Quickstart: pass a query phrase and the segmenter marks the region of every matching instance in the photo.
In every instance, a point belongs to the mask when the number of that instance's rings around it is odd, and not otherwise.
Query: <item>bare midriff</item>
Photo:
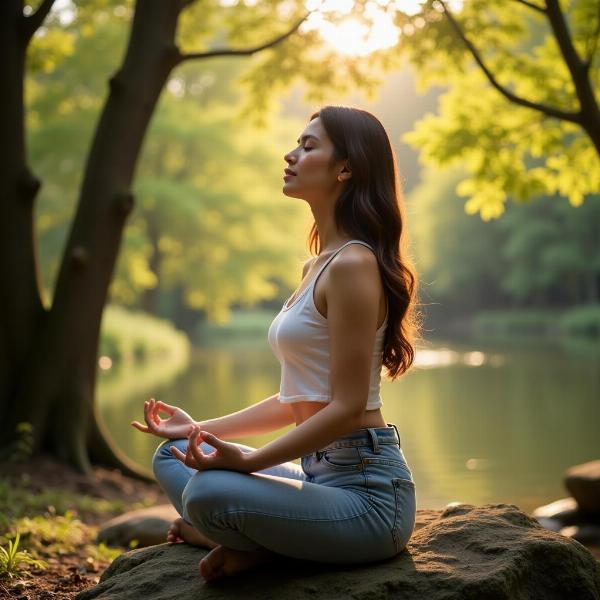
[[[301,402],[290,403],[289,405],[295,418],[296,426],[300,425],[303,422],[314,415],[326,406],[326,403],[313,401],[299,401]],[[386,427],[387,425],[379,408],[371,410],[366,410],[363,415],[357,429],[376,427]]]

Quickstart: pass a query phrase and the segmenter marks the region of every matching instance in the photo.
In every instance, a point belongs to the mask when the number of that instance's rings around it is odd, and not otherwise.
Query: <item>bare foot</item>
[[[264,548],[253,551],[241,551],[229,548],[220,545],[211,551],[199,562],[199,569],[202,576],[207,582],[251,568],[268,561],[277,555],[276,554]]]
[[[171,544],[185,542],[189,544],[211,549],[215,548],[219,545],[202,534],[190,524],[186,522],[183,518],[179,517],[171,524],[167,533],[167,543]]]

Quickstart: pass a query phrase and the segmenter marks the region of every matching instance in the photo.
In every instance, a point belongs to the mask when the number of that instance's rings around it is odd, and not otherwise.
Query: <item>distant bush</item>
[[[99,348],[99,356],[108,356],[114,363],[132,363],[141,362],[151,359],[187,355],[190,348],[190,343],[186,335],[174,327],[169,321],[158,319],[145,313],[128,310],[114,305],[108,305],[104,311]]]
[[[562,328],[567,334],[581,336],[600,338],[600,305],[590,305],[586,306],[582,306],[570,309],[562,318],[560,323]]]
[[[258,337],[263,337],[266,341],[269,326],[275,315],[273,310],[267,310],[256,309],[252,310],[241,310],[232,312],[230,322],[223,324],[219,324],[206,322],[199,325],[197,331],[197,336],[200,342],[204,344],[208,344],[217,343],[229,340],[238,340],[246,338],[250,338],[254,340]]]
[[[551,336],[583,336],[600,338],[600,305],[590,305],[588,306],[579,306],[564,310],[535,308],[527,309],[483,311],[475,315],[473,319],[473,334],[483,336],[511,336],[538,336],[542,337]]]

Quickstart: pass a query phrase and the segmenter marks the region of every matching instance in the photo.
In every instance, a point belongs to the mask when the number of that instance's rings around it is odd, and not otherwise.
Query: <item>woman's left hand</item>
[[[252,472],[252,467],[250,457],[250,453],[245,453],[235,444],[230,443],[220,439],[206,431],[202,431],[197,426],[192,429],[188,439],[189,441],[187,451],[185,454],[174,446],[171,447],[171,451],[175,457],[182,461],[185,465],[200,471],[210,469],[220,469],[233,470],[243,472]],[[198,443],[203,440],[215,448],[215,450],[209,454],[203,453]],[[198,440],[200,435],[202,440]]]

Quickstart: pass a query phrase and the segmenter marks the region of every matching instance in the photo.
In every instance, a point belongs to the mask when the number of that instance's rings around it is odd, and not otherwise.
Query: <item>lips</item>
[[[285,174],[288,175],[295,176],[296,174],[295,172],[288,168],[287,167],[284,171]]]

